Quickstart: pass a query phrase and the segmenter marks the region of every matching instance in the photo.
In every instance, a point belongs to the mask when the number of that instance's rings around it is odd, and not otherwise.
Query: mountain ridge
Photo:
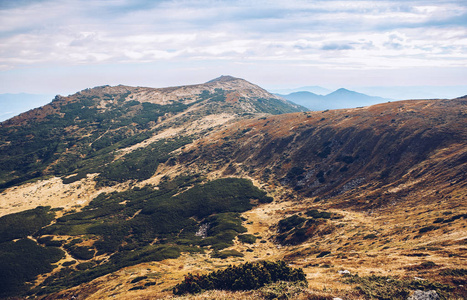
[[[0,124],[0,181],[1,187],[0,209],[0,295],[37,296],[47,299],[79,298],[84,299],[173,297],[170,290],[186,276],[259,260],[282,260],[304,270],[309,288],[299,287],[301,297],[338,297],[353,299],[370,298],[364,282],[375,284],[370,297],[405,297],[418,288],[434,290],[444,297],[467,294],[461,273],[465,265],[465,196],[467,192],[467,97],[445,100],[399,101],[358,108],[308,112],[275,97],[264,99],[264,90],[241,79],[223,76],[205,84],[157,89],[121,86],[103,86],[85,90],[67,97],[58,96],[49,105]],[[266,299],[262,291],[228,294],[231,299]],[[30,258],[50,253],[48,260],[36,258],[37,268],[32,268],[19,249],[27,249]],[[423,288],[414,277],[424,278]],[[215,291],[211,298],[221,298]]]
[[[202,93],[208,93],[215,94],[218,88],[226,93],[227,101],[234,102],[244,98],[271,99],[277,100],[285,106],[289,106],[293,109],[300,110],[304,110],[304,108],[286,101],[282,98],[269,93],[258,86],[248,82],[246,80],[229,76],[222,76],[203,84],[199,84],[161,88],[133,87],[121,85],[115,86],[101,86],[85,89],[72,95],[66,96],[57,95],[50,104],[29,111],[2,122],[3,125],[13,124],[18,121],[25,119],[38,118],[42,118],[47,114],[56,112],[59,106],[65,104],[72,102],[76,102],[79,97],[111,97],[112,94],[119,95],[121,102],[130,101],[137,99],[137,101],[165,105],[176,102],[188,105],[200,100]],[[250,106],[249,108],[246,107],[242,108],[254,112],[258,110]],[[107,105],[103,102],[100,106]]]

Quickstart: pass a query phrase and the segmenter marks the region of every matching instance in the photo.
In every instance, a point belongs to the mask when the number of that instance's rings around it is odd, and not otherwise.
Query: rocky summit
[[[242,79],[225,75],[203,84],[163,88],[104,86],[87,89],[69,96],[57,96],[48,104],[0,123],[0,297],[8,299],[178,299],[418,299],[423,296],[439,299],[462,299],[466,297],[467,187],[467,97],[451,99],[398,101],[365,107],[312,112]]]

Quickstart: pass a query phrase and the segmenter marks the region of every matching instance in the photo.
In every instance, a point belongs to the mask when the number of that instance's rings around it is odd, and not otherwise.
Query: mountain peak
[[[348,90],[349,89],[342,88],[340,88],[338,89],[332,93],[356,93],[356,92]]]
[[[220,82],[226,82],[231,81],[238,80],[241,78],[237,78],[229,75],[221,75],[221,76],[207,82],[207,83]]]

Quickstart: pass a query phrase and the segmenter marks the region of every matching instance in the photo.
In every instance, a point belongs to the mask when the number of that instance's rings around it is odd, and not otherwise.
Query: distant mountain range
[[[348,89],[369,95],[376,95],[384,98],[396,100],[432,99],[450,99],[460,97],[467,94],[467,85],[445,86],[439,86],[431,85],[429,86],[363,86],[347,87]],[[270,92],[283,95],[299,92],[309,92],[320,95],[327,95],[337,88],[332,89],[319,86],[302,86],[302,87],[282,89],[269,89]]]
[[[286,95],[281,94],[277,94],[283,98],[305,107],[311,110],[317,111],[329,109],[356,108],[354,107],[365,106],[391,101],[391,99],[373,96],[371,96],[342,88],[326,95],[320,95],[307,91],[294,92]]]

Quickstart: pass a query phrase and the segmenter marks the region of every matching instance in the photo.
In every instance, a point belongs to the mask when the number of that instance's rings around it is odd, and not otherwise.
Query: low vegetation
[[[64,257],[64,253],[61,249],[54,247],[44,247],[40,246],[35,242],[29,239],[23,239],[19,240],[0,243],[0,297],[17,294],[26,290],[31,285],[26,283],[33,281],[37,275],[50,272],[55,268],[54,263]]]
[[[216,271],[205,275],[197,275],[189,274],[185,277],[184,281],[173,288],[174,294],[179,295],[189,293],[198,293],[202,291],[215,289],[222,290],[251,290],[260,288],[270,283],[280,281],[286,281],[295,282],[300,281],[306,283],[306,277],[302,269],[297,269],[289,267],[284,261],[273,262],[263,261],[253,263],[247,263],[237,266],[231,266],[223,270]]]
[[[4,216],[0,218],[0,243],[10,241],[14,239],[20,239],[32,235],[43,227],[47,225],[53,221],[55,217],[55,213],[49,209],[51,207],[41,207],[41,206],[34,209],[21,212]]]
[[[334,226],[328,222],[328,219],[337,219],[342,218],[342,216],[328,212],[315,210],[310,210],[305,213],[306,217],[300,216],[296,214],[278,221],[278,234],[275,239],[282,245],[296,245],[302,243],[316,235],[320,236],[329,234],[334,231]]]
[[[455,290],[451,286],[439,283],[434,283],[427,280],[400,280],[392,277],[384,276],[374,276],[376,275],[361,277],[357,275],[348,275],[344,282],[350,284],[356,284],[356,289],[362,293],[362,294],[371,299],[392,300],[400,299],[401,300],[405,300],[413,291],[418,290],[427,291],[434,290],[439,295],[441,299],[449,299],[451,291]]]
[[[164,178],[157,188],[150,186],[105,194],[100,194],[79,212],[71,212],[56,219],[55,223],[49,225],[56,215],[46,206],[0,218],[0,231],[5,249],[2,253],[5,263],[4,272],[10,272],[14,267],[6,263],[14,263],[27,252],[42,254],[51,252],[50,259],[40,261],[42,267],[37,267],[34,276],[52,270],[50,263],[56,261],[57,255],[54,251],[63,255],[63,250],[49,246],[59,246],[80,263],[63,265],[61,270],[48,278],[30,293],[45,294],[78,285],[125,267],[141,263],[179,257],[182,252],[202,252],[206,249],[213,249],[212,257],[223,258],[244,255],[236,250],[221,250],[233,245],[237,236],[246,232],[240,213],[249,210],[259,203],[271,202],[272,198],[254,186],[249,180],[237,178],[228,178],[205,182],[203,176],[179,176],[172,179]],[[14,243],[11,239],[27,237],[33,235],[43,247],[30,240],[24,240]],[[31,280],[31,276],[18,275],[21,279],[11,286],[20,286],[25,282]],[[24,251],[13,254],[9,252],[15,246],[25,244]],[[255,240],[249,234],[241,237],[245,242]],[[106,255],[108,259],[95,259],[100,255]],[[204,234],[198,234],[201,228],[205,229]],[[9,255],[13,255],[14,259],[8,260]]]

